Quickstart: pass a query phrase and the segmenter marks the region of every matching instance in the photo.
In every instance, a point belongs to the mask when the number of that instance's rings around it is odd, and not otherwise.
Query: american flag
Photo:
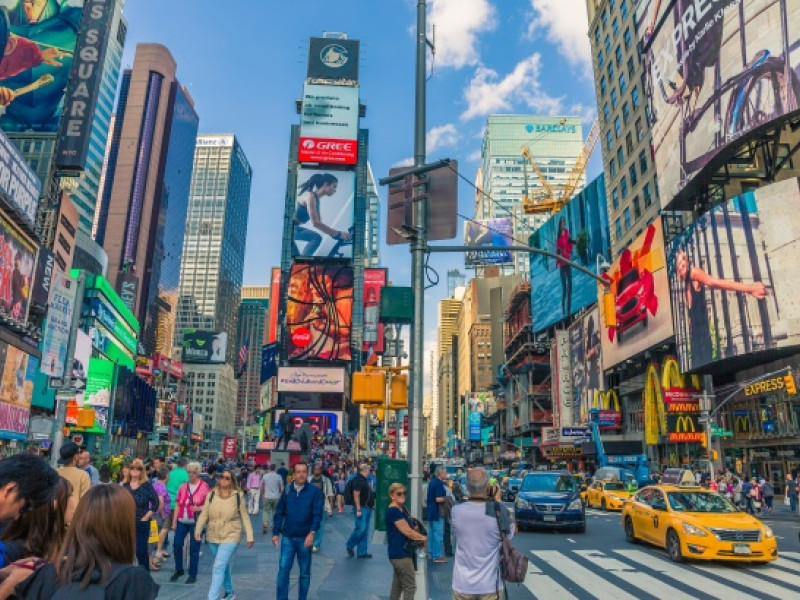
[[[245,341],[245,342],[241,347],[238,354],[240,362],[240,372],[242,372],[246,369],[247,356],[249,349],[249,341]]]

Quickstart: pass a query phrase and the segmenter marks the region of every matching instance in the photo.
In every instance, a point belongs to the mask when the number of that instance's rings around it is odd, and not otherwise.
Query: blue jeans
[[[320,548],[324,537],[324,533],[325,525],[328,515],[327,511],[323,508],[321,521],[320,526],[314,537],[313,546],[318,549]]]
[[[198,570],[199,554],[201,546],[201,542],[195,541],[194,536],[195,524],[186,524],[179,521],[176,525],[174,540],[173,554],[175,561],[175,567],[176,571],[180,572],[184,571],[183,558],[184,539],[189,536],[190,559],[189,566],[189,577],[196,577]]]
[[[306,600],[310,585],[311,573],[310,575],[312,554],[310,547],[305,547],[305,537],[285,537],[281,538],[279,569],[277,581],[277,600],[288,600],[290,575],[296,555],[300,571],[298,582],[299,593],[298,600]]]
[[[797,504],[798,498],[796,495],[789,495],[790,505],[790,511],[792,512],[796,512],[797,508]]]
[[[143,567],[146,571],[150,571],[149,551],[148,542],[150,530],[150,521],[142,521],[137,519],[136,524],[136,556],[139,566]]]
[[[208,594],[208,600],[218,600],[223,586],[225,593],[230,594],[234,592],[231,576],[232,561],[238,547],[238,543],[220,543],[222,544],[209,543],[214,560],[211,583]]]
[[[368,554],[369,550],[369,530],[370,518],[373,510],[362,506],[361,517],[358,517],[355,507],[353,513],[355,517],[355,526],[354,530],[346,543],[347,550],[351,550],[355,549],[358,556],[362,556]]]
[[[435,521],[429,521],[429,552],[431,559],[438,559],[443,557],[443,545],[444,523],[443,519],[440,518]]]

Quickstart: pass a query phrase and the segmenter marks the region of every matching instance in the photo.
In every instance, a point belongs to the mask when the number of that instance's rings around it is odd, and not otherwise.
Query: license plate
[[[556,517],[554,516],[550,516],[546,515],[544,516],[543,517],[543,521],[546,522],[554,522],[556,521]]]
[[[750,555],[752,552],[750,546],[747,544],[733,544],[733,550],[734,554],[746,555]]]

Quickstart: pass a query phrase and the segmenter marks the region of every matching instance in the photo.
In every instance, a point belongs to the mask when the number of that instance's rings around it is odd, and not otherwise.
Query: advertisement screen
[[[303,162],[317,162],[325,164],[335,164],[354,165],[357,161],[357,146],[359,115],[359,91],[357,87],[305,84],[304,89],[298,150],[298,161]]]
[[[611,283],[608,287],[598,284],[598,299],[603,365],[607,369],[671,337],[673,333],[663,231],[661,221],[657,219],[620,254],[604,277]]]
[[[573,404],[580,417],[577,422],[585,423],[589,421],[589,412],[596,394],[604,389],[603,367],[599,323],[599,310],[594,308],[581,318],[575,321],[568,331],[570,343],[572,376]]]
[[[341,431],[341,423],[342,413],[339,411],[321,412],[313,411],[289,410],[294,426],[294,431],[298,432],[305,424],[309,425],[313,435],[319,434],[323,435],[329,432]],[[276,427],[279,436],[281,428],[278,420]]]
[[[277,339],[278,313],[279,313],[281,292],[280,293],[281,283],[281,270],[277,267],[273,267],[271,272],[270,293],[270,300],[268,318],[268,328],[267,343],[275,343]]]
[[[610,246],[604,177],[600,176],[591,182],[562,209],[541,226],[530,238],[530,246],[549,251],[596,272],[598,259],[608,260],[610,256]],[[597,295],[596,280],[560,261],[546,256],[532,254],[530,259],[531,271],[533,330],[539,331],[594,303]]]
[[[224,363],[226,359],[227,347],[227,332],[217,332],[201,330],[188,329],[184,331],[182,362],[187,363]]]
[[[363,294],[364,312],[363,351],[376,355],[384,352],[384,325],[379,322],[380,316],[380,308],[381,292],[387,283],[387,269],[368,268],[364,270],[364,290]]]
[[[797,280],[800,251],[800,180],[791,179],[759,188],[732,199],[706,213],[670,243],[668,257],[669,277],[672,294],[676,343],[682,372],[692,371],[711,363],[731,358],[800,344],[800,285]]]
[[[70,332],[78,282],[59,273],[53,277],[49,305],[45,327],[41,353],[41,372],[51,377],[62,377],[64,372],[64,363],[67,358]]]
[[[0,193],[4,194],[6,200],[15,207],[18,213],[31,228],[35,227],[36,215],[42,184],[34,172],[29,166],[17,148],[4,133],[0,130]],[[0,71],[2,71],[2,61],[0,61]]]
[[[298,186],[295,205],[294,224],[294,256],[325,258],[353,258],[355,171],[332,171],[316,168],[300,168],[298,175]]]
[[[0,87],[11,97],[0,118],[0,128],[8,132],[58,132],[65,93],[68,85],[82,13],[83,0],[40,0],[33,2],[24,2],[20,0],[0,0],[0,9],[4,12],[5,24],[0,29],[0,43],[5,50],[0,70]]]
[[[345,380],[346,374],[344,368],[314,367],[278,367],[277,392],[344,393],[345,389]]]
[[[800,95],[800,82],[797,74],[800,63],[800,0],[717,1],[679,0],[672,2],[647,0],[637,10],[637,28],[642,42],[646,83],[641,98],[648,101],[658,182],[662,203],[665,207],[717,156],[749,132],[798,110]]]
[[[33,278],[36,266],[35,253],[35,248],[21,235],[17,232],[4,215],[0,215],[0,306],[14,319],[20,321],[27,321]]]
[[[321,79],[338,80],[342,79],[357,81],[359,76],[360,41],[350,39],[325,38],[310,38],[307,77],[313,79],[317,78]]]
[[[35,376],[38,369],[38,359],[30,356],[26,353],[11,345],[3,344],[6,348],[4,365],[0,387],[0,438],[9,439],[26,439]]]
[[[512,252],[505,250],[493,250],[492,247],[512,246],[513,230],[512,217],[499,218],[475,221],[464,221],[464,243],[468,246],[480,247],[485,249],[467,252],[465,256],[465,264],[468,268],[476,265],[512,263]]]
[[[469,399],[468,406],[468,441],[480,441],[481,437],[481,431],[482,417],[485,411],[485,401],[478,396],[474,396]]]
[[[353,268],[341,266],[327,266],[311,264],[294,264],[291,269],[287,300],[286,315],[287,336],[286,343],[289,360],[351,360],[352,356],[350,345],[351,324],[353,303]]]

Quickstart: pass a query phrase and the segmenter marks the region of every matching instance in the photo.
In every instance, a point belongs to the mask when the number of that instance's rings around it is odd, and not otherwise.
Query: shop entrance
[[[794,475],[800,472],[800,461],[787,461],[787,469],[786,473]]]
[[[761,474],[769,481],[771,481],[776,488],[780,488],[782,483],[785,479],[785,463],[782,461],[769,461],[764,463],[764,473]]]

